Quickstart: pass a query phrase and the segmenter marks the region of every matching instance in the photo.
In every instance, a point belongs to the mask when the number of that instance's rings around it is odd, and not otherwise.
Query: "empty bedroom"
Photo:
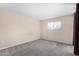
[[[76,3],[0,3],[0,56],[75,56],[76,54],[79,55],[78,53],[79,53],[79,49],[76,48],[77,47],[77,44],[75,43],[76,41],[75,41],[76,39],[72,39],[75,38],[75,36],[76,34],[75,34],[75,25],[74,25],[76,21],[73,20],[76,19],[75,15],[79,15],[77,14],[79,11],[77,10],[77,7],[79,9],[79,4],[76,4]],[[74,46],[76,46],[74,50]],[[78,53],[75,53],[75,52],[78,52]],[[77,49],[76,51],[75,49]],[[75,35],[74,34],[75,34]],[[75,51],[75,52],[74,51]]]

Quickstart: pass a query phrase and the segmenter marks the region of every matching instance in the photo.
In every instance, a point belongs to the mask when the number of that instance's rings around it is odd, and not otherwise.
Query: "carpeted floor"
[[[73,46],[67,45],[66,44],[57,43],[57,42],[51,42],[52,41],[42,40],[41,38],[40,40],[36,40],[36,41],[31,42],[31,45],[28,46],[28,47],[25,48],[26,48],[21,50],[21,51],[18,51],[16,53],[13,54],[13,56],[74,56],[74,54],[73,54]],[[30,43],[30,42],[29,43]]]

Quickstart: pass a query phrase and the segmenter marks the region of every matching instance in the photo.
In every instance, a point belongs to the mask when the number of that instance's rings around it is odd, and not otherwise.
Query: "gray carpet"
[[[30,45],[24,49],[20,50],[22,51],[18,51],[12,55],[15,56],[74,56],[73,51],[73,46],[68,45],[54,42],[49,41],[45,40],[38,40],[31,42],[31,45]]]

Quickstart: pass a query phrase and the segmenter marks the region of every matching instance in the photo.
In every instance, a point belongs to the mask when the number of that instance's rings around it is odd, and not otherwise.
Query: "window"
[[[62,25],[60,21],[56,21],[58,22],[49,22],[48,25],[48,30],[57,30],[61,29]]]

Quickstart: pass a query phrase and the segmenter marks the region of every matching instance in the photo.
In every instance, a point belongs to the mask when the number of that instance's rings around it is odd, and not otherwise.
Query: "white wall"
[[[18,15],[14,12],[12,12],[7,10],[3,10],[1,11],[0,9],[0,49],[2,49],[14,46],[20,44],[35,40],[39,39],[40,37],[40,21],[38,20],[36,20],[29,16],[22,16]]]
[[[74,19],[74,15],[67,15],[69,16],[64,16],[56,18],[50,18],[45,20],[41,20],[41,38],[44,39],[52,41],[55,41],[64,43],[71,44],[72,46],[73,42],[73,27]],[[58,22],[56,21],[60,21],[62,25],[61,29],[57,30],[48,30],[48,22]]]

